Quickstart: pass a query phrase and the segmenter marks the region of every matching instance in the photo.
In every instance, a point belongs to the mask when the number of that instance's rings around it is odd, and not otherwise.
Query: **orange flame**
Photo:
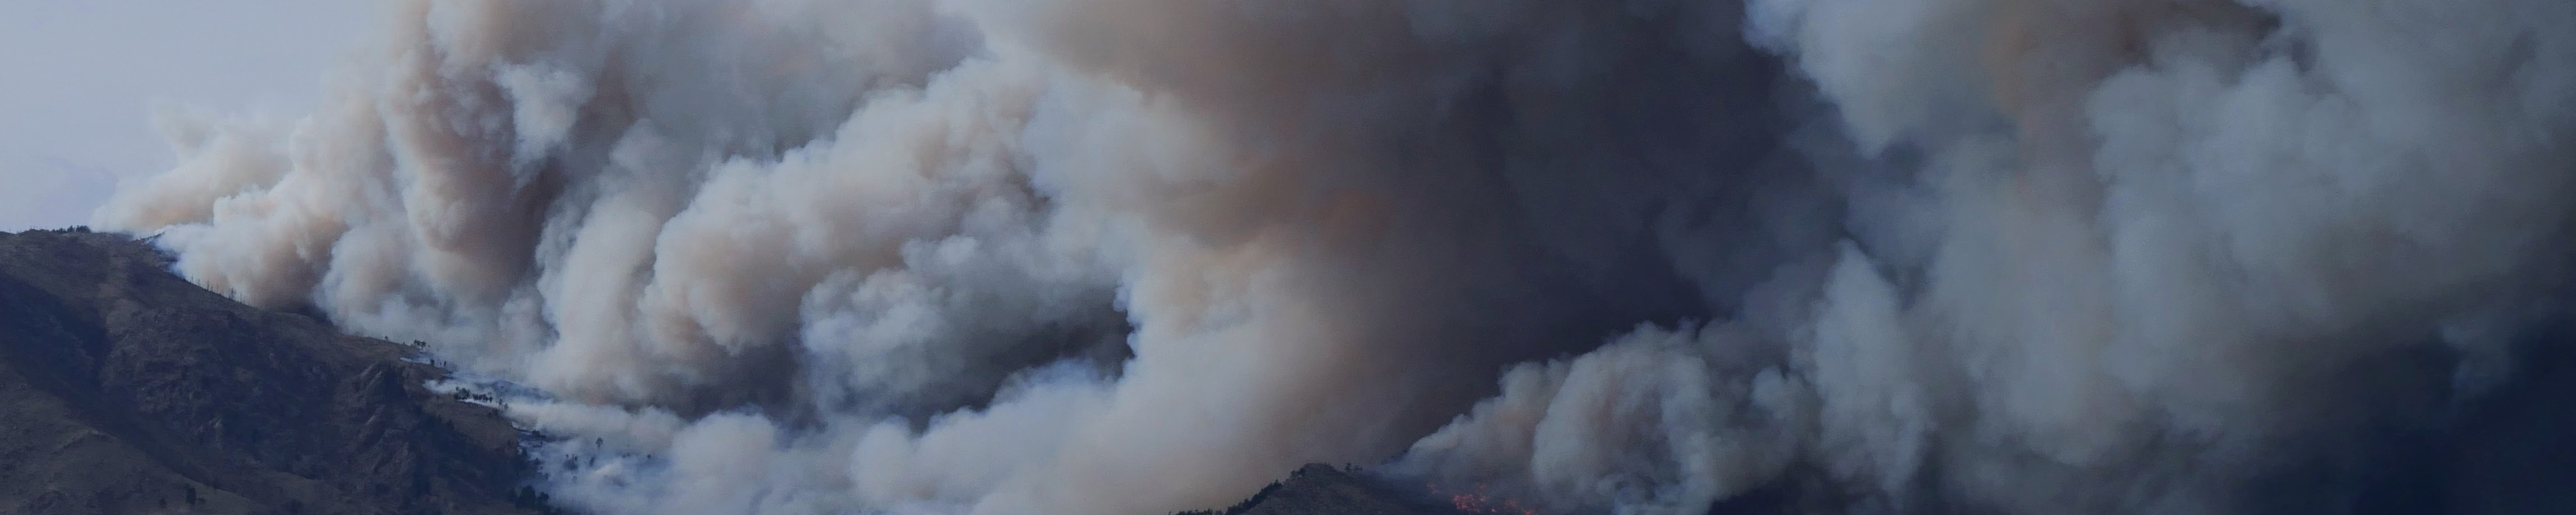
[[[1446,496],[1456,511],[1464,513],[1483,515],[1535,515],[1539,513],[1535,508],[1524,506],[1515,499],[1499,498],[1489,493],[1487,485],[1481,483],[1477,484],[1472,492],[1445,493],[1438,485],[1426,483],[1425,487],[1436,497]]]

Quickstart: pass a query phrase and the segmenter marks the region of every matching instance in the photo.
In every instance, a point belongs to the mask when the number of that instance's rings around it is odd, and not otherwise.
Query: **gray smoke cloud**
[[[2576,143],[2576,5],[2561,1],[2051,0],[1450,1],[1306,0],[408,0],[320,109],[300,121],[166,114],[178,167],[121,188],[96,225],[159,236],[189,279],[258,306],[313,311],[356,333],[423,342],[474,372],[531,387],[507,412],[546,436],[547,490],[573,508],[603,513],[1155,513],[1225,505],[1304,462],[1378,463],[1393,477],[1488,488],[1557,511],[1699,514],[1721,499],[1784,484],[1821,484],[1823,511],[2236,513],[2351,502],[2352,480],[2289,493],[2261,486],[2366,459],[2370,427],[2421,419],[2512,369],[2509,336],[2562,288]]]

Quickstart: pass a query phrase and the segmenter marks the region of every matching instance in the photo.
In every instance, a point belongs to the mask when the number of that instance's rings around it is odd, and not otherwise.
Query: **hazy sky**
[[[0,0],[0,231],[81,224],[112,189],[116,177],[157,173],[172,162],[169,150],[149,122],[156,103],[196,106],[227,113],[301,113],[313,103],[325,72],[353,54],[378,25],[379,0]]]

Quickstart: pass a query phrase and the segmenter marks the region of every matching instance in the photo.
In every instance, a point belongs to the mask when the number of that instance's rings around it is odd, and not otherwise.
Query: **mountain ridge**
[[[0,493],[0,513],[521,514],[545,512],[534,490],[522,487],[530,466],[518,448],[520,435],[497,411],[434,393],[423,385],[447,371],[411,360],[416,350],[381,340],[350,336],[308,316],[259,310],[198,287],[169,272],[169,258],[143,240],[75,228],[0,234],[0,421]]]

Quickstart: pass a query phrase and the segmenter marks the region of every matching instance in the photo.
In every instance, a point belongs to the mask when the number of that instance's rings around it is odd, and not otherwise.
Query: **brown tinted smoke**
[[[554,498],[607,513],[1154,513],[1225,505],[1304,462],[1381,463],[1399,477],[1488,486],[1554,510],[1684,514],[1794,474],[1826,478],[1849,511],[2240,513],[2349,499],[2353,481],[2325,480],[2282,502],[2277,477],[2366,458],[2370,428],[2431,416],[2512,370],[2512,335],[2558,294],[2576,169],[2576,5],[2559,0],[1803,0],[1590,2],[1543,0],[408,0],[312,116],[282,121],[171,113],[163,120],[182,164],[120,190],[98,223],[161,237],[190,279],[258,306],[315,310],[351,332],[419,341],[475,370],[545,391],[510,406],[515,418],[549,436]]]

